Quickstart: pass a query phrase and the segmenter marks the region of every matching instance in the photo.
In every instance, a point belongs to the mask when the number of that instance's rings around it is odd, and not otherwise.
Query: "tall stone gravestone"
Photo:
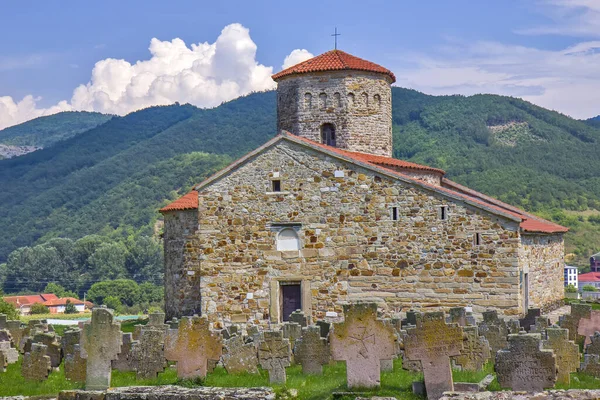
[[[263,334],[264,339],[260,341],[258,349],[258,357],[261,367],[269,372],[269,379],[270,383],[285,384],[286,380],[286,367],[290,366],[291,362],[291,349],[289,339],[283,338],[283,333],[280,331],[265,331]]]
[[[596,331],[600,331],[600,311],[592,310],[589,318],[582,318],[579,322],[578,331],[577,329],[578,334],[584,337],[584,343],[587,347],[591,342],[591,338],[595,333]]]
[[[64,359],[64,363],[65,379],[75,382],[86,382],[86,374],[87,370],[86,361],[81,355],[80,344],[73,345],[73,350],[71,354],[66,354]]]
[[[569,333],[569,340],[573,340],[577,344],[581,344],[585,339],[584,337],[579,335],[578,332],[579,324],[582,319],[589,319],[591,315],[591,305],[573,304],[569,307],[571,307],[570,313],[559,317],[559,326],[563,328],[568,329]]]
[[[165,343],[165,355],[168,361],[177,361],[177,373],[179,378],[193,378],[198,377],[202,378],[206,376],[208,367],[208,360],[219,360],[222,353],[222,342],[221,335],[210,330],[210,325],[206,316],[200,317],[196,315],[192,317],[183,317],[180,322],[177,330],[169,329]]]
[[[258,367],[257,350],[254,343],[244,343],[243,337],[240,335],[234,335],[225,341],[225,350],[222,357],[223,365],[228,374],[234,374],[246,372],[254,374],[258,373]]]
[[[64,357],[70,354],[73,354],[75,350],[75,346],[80,344],[81,336],[81,330],[78,328],[73,328],[65,331],[63,334],[61,342],[62,342],[62,348]]]
[[[321,337],[319,327],[315,325],[302,328],[302,336],[296,341],[294,351],[295,361],[302,365],[302,371],[306,374],[312,374],[323,375],[322,366],[328,364],[330,360],[330,349],[326,339]]]
[[[296,340],[300,338],[302,334],[302,328],[300,324],[293,322],[287,322],[282,325],[282,329],[283,337],[289,339],[291,348],[293,349],[295,344]]]
[[[8,320],[6,324],[7,324],[7,328],[10,333],[12,338],[12,342],[14,346],[18,351],[22,351],[21,343],[25,329],[21,321],[17,320]]]
[[[122,334],[120,330],[120,323],[114,321],[113,311],[106,308],[93,308],[91,321],[84,322],[81,339],[81,357],[86,359],[86,390],[105,390],[110,387],[111,377],[111,365],[113,360],[117,359],[117,355],[121,352],[122,338]]]
[[[439,399],[445,391],[453,391],[453,384],[450,357],[459,356],[463,346],[463,335],[462,328],[455,324],[446,325],[443,311],[416,315],[416,327],[407,327],[404,339],[405,355],[407,359],[421,361],[427,395],[428,400]]]
[[[556,359],[552,350],[541,349],[541,339],[540,334],[535,334],[520,333],[508,335],[508,348],[497,353],[495,367],[498,381],[501,387],[517,391],[538,392],[554,386],[557,374],[557,370]]]
[[[557,327],[550,327],[545,330],[547,339],[542,341],[542,347],[553,351],[555,355],[558,369],[557,382],[566,385],[570,385],[570,373],[576,372],[579,366],[580,358],[579,347],[574,342],[568,339],[568,331],[569,330]]]
[[[17,350],[11,346],[11,342],[7,341],[4,341],[0,342],[0,353],[3,353],[5,357],[7,364],[12,364],[18,361],[19,357],[19,354]]]
[[[155,379],[158,373],[162,372],[166,366],[165,350],[164,349],[168,325],[164,324],[164,320],[165,314],[161,313],[150,314],[149,323],[141,328],[141,333],[139,342],[134,347],[133,356],[134,356],[137,374],[137,379]]]
[[[112,369],[114,369],[123,372],[136,371],[136,366],[133,354],[133,346],[139,342],[133,339],[133,334],[129,332],[127,333],[122,333],[122,341],[121,352],[118,354],[116,359],[112,361]]]
[[[452,358],[453,365],[458,369],[469,371],[480,371],[488,360],[491,358],[491,353],[489,344],[486,338],[479,335],[477,326],[465,326],[463,329],[463,335],[464,339],[463,344],[463,348],[458,356]]]
[[[482,313],[483,321],[479,323],[478,327],[479,335],[483,336],[487,339],[490,346],[492,358],[494,357],[499,350],[506,348],[508,344],[507,339],[509,332],[506,322],[498,317],[496,310],[489,310]]]
[[[380,385],[381,363],[382,359],[392,360],[396,355],[396,337],[392,326],[377,319],[377,305],[373,303],[359,303],[355,304],[344,305],[344,322],[333,324],[333,330],[329,334],[332,360],[346,361],[347,373],[347,384],[349,388],[358,387],[376,387]]]
[[[21,371],[22,376],[27,380],[42,381],[47,379],[52,368],[51,365],[50,357],[46,355],[46,346],[39,343],[32,343],[31,347],[31,351],[25,354],[23,360]]]

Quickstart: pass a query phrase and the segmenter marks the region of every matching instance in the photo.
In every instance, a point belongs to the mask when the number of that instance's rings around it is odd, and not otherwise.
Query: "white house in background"
[[[73,304],[78,312],[85,312],[85,304],[83,301],[70,297],[65,298],[61,298],[47,301],[43,304],[48,307],[51,314],[57,314],[64,313],[66,308],[67,301]]]
[[[573,285],[576,288],[578,288],[578,268],[574,266],[568,266],[568,265],[564,267],[564,283],[565,287],[569,285]]]

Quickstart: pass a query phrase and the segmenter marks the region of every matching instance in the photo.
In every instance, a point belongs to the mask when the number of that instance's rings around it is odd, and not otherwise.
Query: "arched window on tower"
[[[319,96],[319,108],[323,110],[327,108],[327,96],[325,93],[321,93]]]
[[[307,109],[311,109],[312,107],[312,96],[310,93],[306,93],[304,97],[305,107]]]
[[[277,238],[277,251],[296,251],[300,249],[300,242],[297,232],[292,228],[284,228],[278,233]]]
[[[354,106],[355,102],[355,95],[353,93],[349,93],[348,96],[348,106]]]
[[[335,127],[332,123],[326,123],[321,126],[321,135],[322,143],[330,146],[334,147],[336,146],[336,142]]]
[[[363,105],[364,107],[368,107],[369,106],[368,95],[367,93],[362,93],[362,97]]]
[[[381,105],[381,98],[379,94],[375,94],[377,95],[374,95],[374,102],[376,107],[380,107]]]
[[[337,108],[341,108],[342,106],[341,97],[340,93],[337,93],[337,91],[334,95],[335,107]]]

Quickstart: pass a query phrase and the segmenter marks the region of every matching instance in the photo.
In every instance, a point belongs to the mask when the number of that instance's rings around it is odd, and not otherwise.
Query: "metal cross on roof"
[[[337,33],[337,27],[335,27],[335,29],[334,34],[330,35],[334,37],[334,49],[337,49],[337,36],[339,36],[342,34]]]

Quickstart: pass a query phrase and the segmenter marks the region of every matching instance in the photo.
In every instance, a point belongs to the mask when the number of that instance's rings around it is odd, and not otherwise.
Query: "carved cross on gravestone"
[[[254,374],[258,373],[258,366],[257,351],[254,343],[244,343],[243,337],[240,335],[235,335],[225,341],[225,350],[222,357],[223,365],[228,374],[233,374],[246,372]]]
[[[158,373],[162,372],[167,365],[164,349],[168,325],[164,324],[164,314],[159,314],[151,314],[150,322],[147,325],[142,327],[141,331],[140,340],[133,347],[133,356],[135,363],[137,374],[137,379],[155,379]],[[152,315],[156,316],[152,319]]]
[[[546,329],[546,339],[542,341],[542,348],[553,350],[555,355],[558,369],[557,383],[568,385],[570,384],[570,373],[576,372],[579,366],[580,359],[579,348],[574,342],[568,339],[568,330],[554,326]]]
[[[416,327],[407,328],[404,340],[405,357],[411,360],[420,360],[423,371],[425,385],[428,399],[439,399],[444,391],[453,391],[453,384],[450,357],[459,356],[463,346],[463,333],[462,328],[455,324],[446,324],[443,311],[421,314],[417,314]]]
[[[541,338],[540,334],[534,334],[520,333],[518,334],[512,334],[508,336],[509,349],[501,350],[497,353],[495,367],[498,381],[501,387],[517,391],[540,392],[555,385],[557,369],[555,356],[552,350],[541,349]]]
[[[165,343],[165,355],[168,361],[177,361],[177,373],[179,378],[193,378],[198,377],[203,378],[207,375],[208,360],[219,360],[222,353],[222,340],[219,334],[210,330],[210,325],[206,316],[200,317],[196,315],[192,317],[184,317],[180,320],[178,330],[169,329]]]
[[[572,304],[570,313],[559,317],[559,323],[558,323],[560,327],[568,329],[569,333],[569,340],[573,340],[577,344],[581,344],[586,339],[578,334],[578,330],[579,324],[581,319],[590,319],[592,309],[590,305],[576,304]]]
[[[483,317],[483,321],[478,324],[479,335],[483,336],[487,339],[491,349],[492,358],[496,356],[497,351],[506,348],[508,344],[507,339],[509,332],[505,321],[499,318],[496,310],[489,310],[482,313]]]
[[[80,344],[73,345],[73,352],[69,354],[65,355],[64,362],[64,371],[66,379],[75,382],[86,382],[86,360],[81,357]]]
[[[491,353],[488,341],[485,337],[479,335],[477,326],[467,326],[463,328],[463,335],[464,339],[463,344],[463,349],[458,356],[452,358],[453,364],[457,369],[472,371],[480,371],[488,360],[491,358]]]
[[[596,331],[600,331],[600,311],[592,310],[589,318],[584,318],[580,319],[578,328],[577,333],[585,338],[583,342],[587,347],[591,342],[591,336],[593,336]]]
[[[91,321],[84,322],[81,339],[81,357],[86,359],[86,390],[105,390],[110,387],[111,377],[111,361],[117,359],[117,355],[121,352],[122,339],[122,335],[119,322],[114,321],[113,311],[106,308],[93,308]]]
[[[348,388],[359,387],[376,387],[380,385],[381,359],[393,359],[396,355],[396,337],[392,327],[377,318],[377,305],[373,303],[357,303],[359,304],[344,305],[344,312],[345,320],[341,323],[335,323],[329,335],[332,359],[339,361],[346,361],[347,371],[347,384]]]
[[[302,372],[305,374],[312,374],[323,375],[322,366],[328,364],[330,360],[330,349],[326,339],[321,337],[319,327],[315,325],[302,328],[302,334],[301,338],[297,339],[294,349],[294,353],[295,361],[302,365]]]
[[[531,331],[530,330],[531,326],[535,324],[536,318],[540,317],[541,315],[541,309],[537,308],[531,308],[527,310],[527,313],[524,318],[519,320],[519,326],[527,332]]]
[[[43,381],[47,379],[49,373],[52,368],[51,365],[50,357],[46,355],[46,346],[39,343],[32,343],[31,347],[31,351],[25,354],[23,360],[21,371],[22,376],[27,380]]]
[[[288,339],[283,338],[283,333],[280,331],[264,331],[263,338],[260,342],[258,348],[258,356],[259,362],[262,368],[268,370],[270,383],[285,384],[286,380],[286,372],[285,368],[291,365],[291,347]]]

